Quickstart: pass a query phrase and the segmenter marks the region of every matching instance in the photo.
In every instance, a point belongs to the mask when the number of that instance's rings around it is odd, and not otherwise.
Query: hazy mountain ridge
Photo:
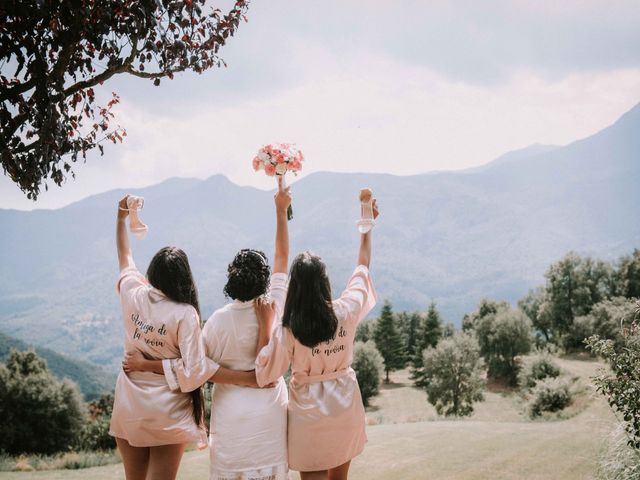
[[[498,159],[477,171],[445,172],[403,177],[380,174],[314,173],[294,183],[294,219],[291,223],[292,254],[308,248],[319,252],[327,261],[335,294],[340,292],[355,262],[358,239],[354,224],[359,214],[356,194],[362,185],[374,188],[383,214],[374,232],[373,276],[380,297],[392,300],[397,308],[424,309],[430,300],[436,300],[448,319],[458,323],[463,313],[472,310],[481,297],[487,296],[514,301],[540,282],[547,267],[570,249],[610,260],[640,245],[640,190],[637,183],[640,178],[640,106],[636,106],[616,123],[597,134],[564,147],[538,147]],[[117,274],[114,234],[116,202],[126,191],[118,190],[96,195],[58,210],[25,212],[0,210],[3,234],[0,238],[0,330],[75,356],[116,366],[122,352],[120,311],[114,287]],[[151,226],[148,238],[141,242],[132,239],[134,255],[142,271],[157,248],[171,243],[183,247],[189,254],[198,284],[205,318],[225,302],[221,293],[228,261],[242,247],[262,248],[272,256],[274,229],[272,193],[235,185],[220,175],[205,180],[175,178],[148,188],[126,190],[146,197],[143,220]]]
[[[533,144],[526,147],[508,152],[504,154],[484,165],[463,170],[466,173],[475,173],[489,169],[497,165],[532,157],[552,151],[562,147],[555,145],[537,144]]]

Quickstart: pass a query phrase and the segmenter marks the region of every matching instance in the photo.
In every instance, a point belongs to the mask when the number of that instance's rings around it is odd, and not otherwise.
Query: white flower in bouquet
[[[284,175],[290,171],[295,175],[302,170],[302,166],[304,161],[304,156],[300,150],[294,144],[284,143],[279,144],[268,144],[263,146],[258,152],[254,158],[252,163],[255,171],[264,170],[266,175],[271,176],[278,176],[284,179]],[[290,206],[288,212],[289,221],[292,217],[292,211]]]

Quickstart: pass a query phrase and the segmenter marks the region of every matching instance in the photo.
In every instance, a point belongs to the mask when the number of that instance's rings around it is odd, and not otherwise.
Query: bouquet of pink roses
[[[277,176],[279,182],[282,182],[282,188],[286,188],[284,180],[284,175],[289,171],[293,172],[295,176],[301,170],[304,159],[304,155],[294,144],[282,143],[280,144],[270,144],[264,145],[253,159],[253,167],[255,171],[264,170],[267,176]],[[287,212],[288,221],[293,218],[292,208],[290,205]]]

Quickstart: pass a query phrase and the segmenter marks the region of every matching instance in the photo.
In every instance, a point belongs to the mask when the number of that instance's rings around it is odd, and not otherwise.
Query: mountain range
[[[569,251],[611,260],[640,246],[640,104],[612,125],[594,135],[565,146],[538,145],[507,154],[482,167],[460,172],[441,172],[410,176],[358,173],[313,173],[294,183],[294,218],[290,224],[292,254],[311,248],[326,260],[335,294],[339,294],[355,264],[358,242],[355,221],[359,217],[358,188],[370,186],[379,200],[381,216],[374,231],[373,278],[381,300],[389,298],[395,309],[425,309],[434,300],[447,319],[459,325],[463,313],[473,310],[483,296],[514,302],[543,281],[547,267]],[[218,174],[205,180],[176,178],[146,188],[108,191],[59,209],[30,211],[0,210],[0,331],[41,346],[116,370],[122,353],[122,329],[115,283],[118,274],[114,239],[116,203],[126,192],[146,197],[141,217],[151,227],[146,240],[132,240],[135,261],[143,271],[154,252],[164,245],[178,245],[188,253],[198,285],[204,318],[225,302],[222,292],[227,264],[239,248],[260,248],[272,256],[274,229],[272,192],[236,185]]]

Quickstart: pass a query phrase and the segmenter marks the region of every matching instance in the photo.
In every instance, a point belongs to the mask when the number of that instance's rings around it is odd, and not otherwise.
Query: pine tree
[[[389,372],[403,368],[405,364],[405,359],[403,353],[403,343],[402,338],[395,324],[396,319],[393,314],[391,304],[387,301],[385,301],[375,327],[374,334],[374,340],[377,348],[384,360],[385,378],[385,382],[389,383]]]
[[[413,357],[422,327],[423,320],[421,314],[418,312],[407,313],[409,312],[402,312],[397,314],[397,323],[400,327],[403,339],[405,359],[411,361]]]
[[[412,377],[415,378],[417,373],[423,366],[423,351],[428,348],[436,346],[443,335],[443,321],[441,316],[436,307],[436,305],[433,301],[429,306],[426,316],[422,323],[422,327],[418,334],[412,357],[412,362],[413,366],[412,373]]]

